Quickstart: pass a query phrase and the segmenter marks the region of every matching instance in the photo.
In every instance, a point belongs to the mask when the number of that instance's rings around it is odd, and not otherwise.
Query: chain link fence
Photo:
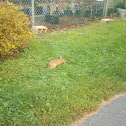
[[[79,24],[89,20],[93,20],[100,17],[107,17],[105,16],[112,14],[110,13],[115,13],[117,7],[119,7],[123,8],[124,6],[124,1],[126,0],[7,0],[19,6],[20,10],[27,14],[32,22],[32,25],[41,25],[46,26],[49,28],[53,27],[53,28],[57,26],[61,26],[73,24]],[[0,1],[4,1],[6,0],[2,0]]]

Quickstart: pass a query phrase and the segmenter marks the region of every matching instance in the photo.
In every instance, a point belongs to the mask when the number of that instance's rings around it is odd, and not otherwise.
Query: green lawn
[[[34,44],[27,48],[23,51],[18,59],[13,61],[9,60],[3,63],[0,67],[1,74],[0,77],[0,125],[8,126],[25,125],[32,126],[30,125],[43,126],[60,126],[68,124],[82,116],[85,112],[94,110],[102,99],[106,99],[117,93],[124,92],[126,91],[126,20],[117,20],[111,23],[103,24],[100,23],[96,24],[91,24],[78,29],[74,29],[71,31],[63,33],[59,33],[45,37],[46,38],[36,39]],[[61,65],[54,69],[47,69],[47,65],[50,60],[60,58],[58,57],[63,56],[67,63]]]

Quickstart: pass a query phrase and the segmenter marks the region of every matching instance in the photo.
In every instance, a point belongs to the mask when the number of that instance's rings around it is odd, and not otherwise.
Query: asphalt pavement
[[[78,126],[126,126],[126,96],[121,96],[119,97],[108,104],[102,107],[98,112],[98,113],[95,114],[87,118],[84,122],[84,123],[77,125]]]

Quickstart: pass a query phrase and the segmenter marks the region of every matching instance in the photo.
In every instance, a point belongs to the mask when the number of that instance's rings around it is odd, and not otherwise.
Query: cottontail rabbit
[[[62,56],[60,56],[60,59],[55,59],[49,62],[48,64],[48,68],[54,68],[61,64],[65,62],[65,60],[66,59],[62,58]]]

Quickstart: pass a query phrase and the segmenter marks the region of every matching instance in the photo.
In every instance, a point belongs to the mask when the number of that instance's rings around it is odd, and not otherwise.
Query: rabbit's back
[[[48,63],[48,68],[54,68],[59,65],[63,63],[62,62],[60,59],[56,59],[51,61]]]

